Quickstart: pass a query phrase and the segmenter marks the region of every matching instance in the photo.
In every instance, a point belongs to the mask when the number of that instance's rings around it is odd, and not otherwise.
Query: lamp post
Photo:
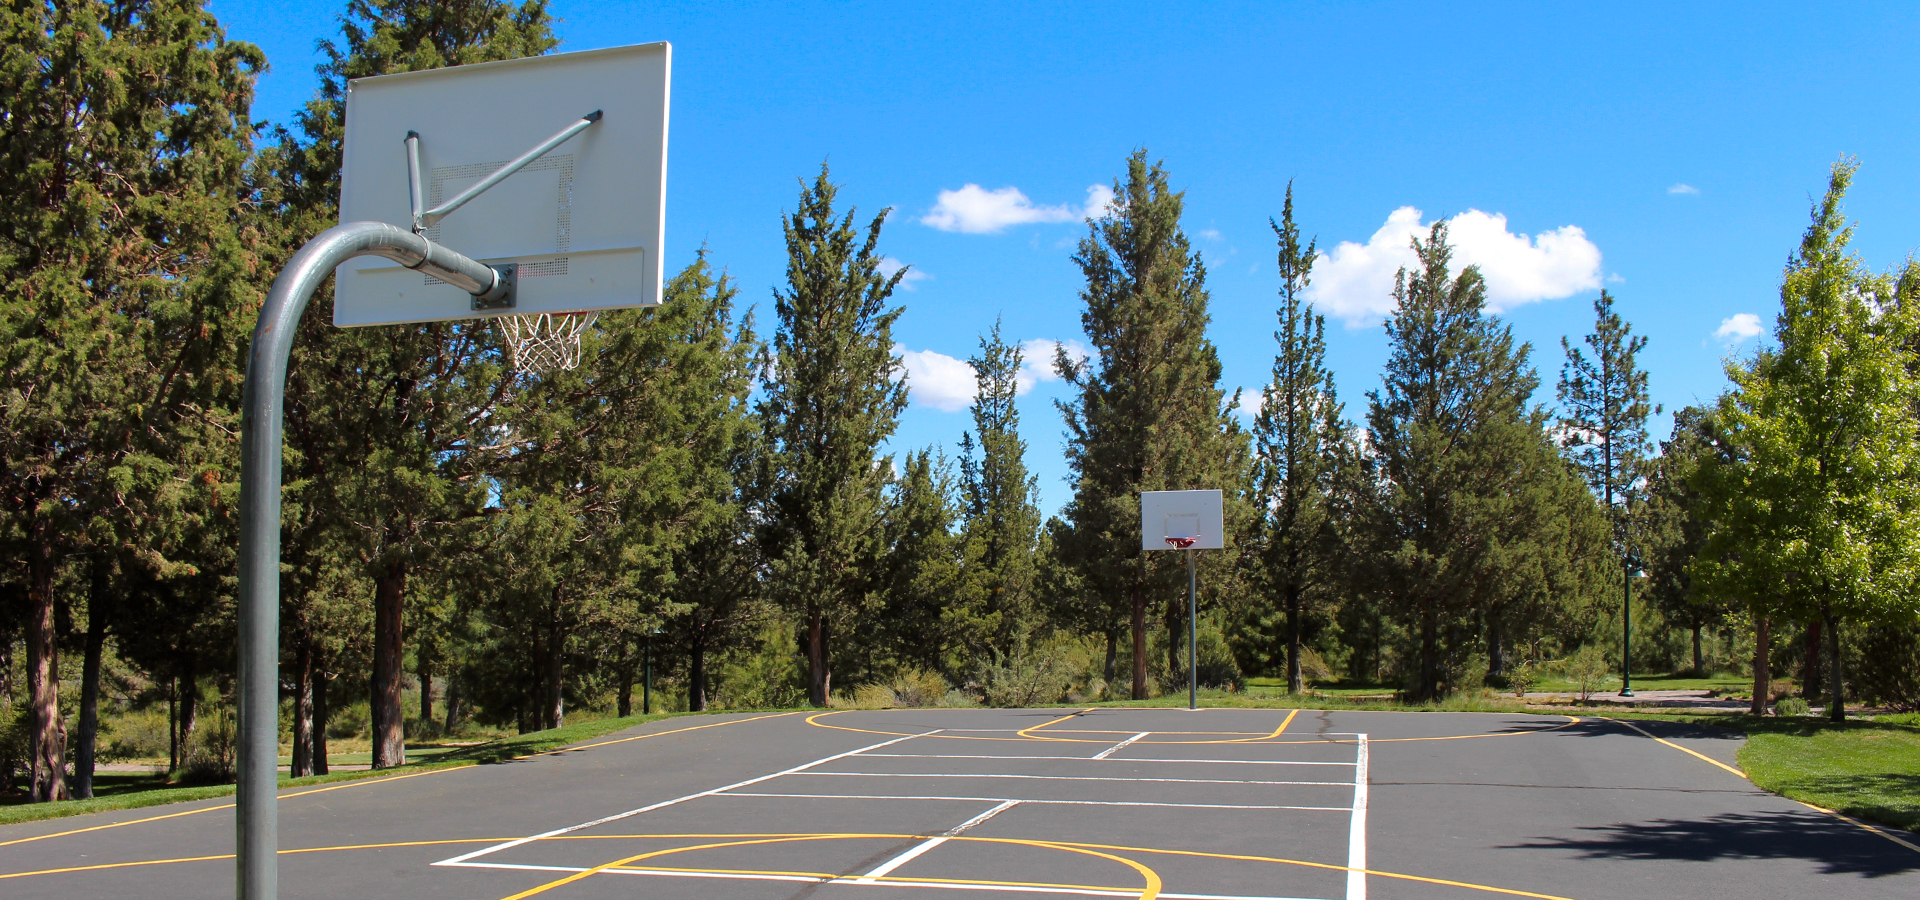
[[[643,714],[648,716],[652,714],[651,695],[651,643],[654,636],[661,633],[661,629],[655,626],[645,638],[644,643],[643,694]]]
[[[1623,560],[1623,668],[1622,672],[1623,688],[1619,696],[1629,698],[1636,696],[1631,686],[1631,587],[1633,578],[1642,574],[1637,565],[1637,561],[1630,552]]]

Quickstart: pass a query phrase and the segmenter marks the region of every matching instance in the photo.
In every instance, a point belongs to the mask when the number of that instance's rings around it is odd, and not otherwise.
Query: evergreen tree
[[[0,66],[0,160],[0,441],[0,510],[13,555],[24,562],[31,797],[39,801],[65,799],[66,730],[60,711],[55,610],[61,569],[78,551],[90,550],[101,579],[120,569],[161,579],[216,566],[197,587],[216,586],[220,552],[196,558],[180,514],[198,501],[181,482],[219,486],[230,472],[219,397],[231,398],[239,314],[246,298],[221,280],[242,255],[233,231],[239,170],[249,151],[247,109],[263,56],[252,45],[227,41],[212,16],[193,1],[15,3],[0,12],[0,38],[9,50]],[[85,707],[94,708],[110,583],[98,582],[89,611]],[[91,767],[93,712],[83,726],[82,769]],[[212,440],[215,445],[188,452],[181,445]],[[176,540],[156,547],[149,539],[168,535]],[[219,536],[218,522],[201,535]]]
[[[887,210],[871,220],[863,241],[853,225],[853,211],[840,218],[833,209],[837,191],[824,164],[813,184],[803,185],[796,211],[782,218],[788,256],[787,289],[774,291],[778,326],[771,355],[765,360],[764,394],[758,409],[769,450],[764,476],[766,503],[764,542],[780,602],[804,617],[811,703],[824,708],[831,693],[831,632],[849,623],[872,603],[872,577],[884,555],[885,487],[891,464],[878,450],[892,434],[907,401],[906,385],[897,378],[891,328],[902,310],[888,303],[905,270],[883,276],[876,247]]]
[[[1253,429],[1256,468],[1254,504],[1258,511],[1247,551],[1254,569],[1253,580],[1265,594],[1260,610],[1273,609],[1284,615],[1284,657],[1289,694],[1302,691],[1301,657],[1305,617],[1313,607],[1332,601],[1337,579],[1338,528],[1335,493],[1352,458],[1332,373],[1325,363],[1324,319],[1303,301],[1315,255],[1314,242],[1301,243],[1289,184],[1280,222],[1271,223],[1279,244],[1277,261],[1281,282],[1275,339],[1279,346]]]
[[[907,453],[893,487],[887,513],[885,580],[880,585],[884,607],[871,632],[873,639],[847,641],[860,644],[866,677],[877,678],[895,669],[918,667],[961,679],[971,672],[963,659],[950,659],[950,652],[981,650],[967,641],[974,633],[971,605],[963,598],[962,541],[952,531],[959,514],[953,501],[953,480],[949,463],[929,450]]]
[[[1646,428],[1647,417],[1661,410],[1648,402],[1647,373],[1637,366],[1637,353],[1645,348],[1646,338],[1633,336],[1629,325],[1613,310],[1613,298],[1604,288],[1594,304],[1595,330],[1584,339],[1592,357],[1563,337],[1561,343],[1567,359],[1557,388],[1564,409],[1561,419],[1564,447],[1607,513],[1617,556],[1620,560],[1623,597],[1630,597],[1636,546],[1631,505],[1642,490],[1650,444]],[[1623,677],[1630,683],[1631,634],[1623,634]],[[1629,599],[1623,601],[1623,615],[1630,613]]]
[[[371,581],[375,636],[370,689],[374,767],[383,768],[405,763],[401,680],[404,674],[403,615],[410,579],[422,563],[455,557],[465,536],[457,524],[476,515],[487,501],[482,429],[509,380],[497,364],[501,349],[497,332],[488,323],[472,321],[343,330],[331,326],[330,292],[321,290],[304,321],[290,361],[287,394],[288,438],[300,461],[290,468],[290,503],[308,504],[321,513],[312,524],[343,535],[328,544],[350,555]],[[261,193],[277,243],[288,253],[336,221],[346,84],[354,78],[537,55],[558,45],[544,0],[515,4],[501,0],[352,0],[341,22],[341,42],[323,41],[320,92],[296,116],[297,134],[282,131],[257,166]]]
[[[1037,479],[1029,474],[1024,462],[1026,443],[1019,433],[1018,378],[1023,362],[1022,348],[1004,342],[998,321],[980,341],[980,353],[968,360],[976,379],[975,401],[971,410],[975,430],[962,436],[960,467],[966,578],[953,614],[967,617],[961,640],[976,659],[1006,658],[1022,651],[1038,625],[1035,603],[1037,568],[1036,550],[1040,525]]]
[[[1829,714],[1836,722],[1845,718],[1840,626],[1846,621],[1911,619],[1916,609],[1912,561],[1920,551],[1916,483],[1914,384],[1905,350],[1915,333],[1911,310],[1896,300],[1896,280],[1868,272],[1847,249],[1852,232],[1839,207],[1857,166],[1845,159],[1833,167],[1826,196],[1813,208],[1812,222],[1784,274],[1775,336],[1778,348],[1727,370],[1735,386],[1721,401],[1716,416],[1741,455],[1737,462],[1709,467],[1703,484],[1717,527],[1694,572],[1726,595],[1730,586],[1752,590],[1756,618],[1776,614],[1822,620],[1829,650]],[[1737,554],[1737,565],[1722,559]]]
[[[1661,444],[1661,455],[1653,461],[1645,499],[1637,517],[1647,568],[1647,596],[1668,621],[1690,629],[1692,670],[1699,677],[1706,677],[1702,631],[1725,620],[1731,609],[1694,588],[1689,566],[1702,551],[1712,526],[1705,501],[1691,480],[1693,473],[1726,447],[1709,407],[1689,406],[1675,411],[1672,436]]]
[[[1077,396],[1058,404],[1067,425],[1067,459],[1075,486],[1055,548],[1087,592],[1119,607],[1108,621],[1131,620],[1132,697],[1148,697],[1148,610],[1151,597],[1165,597],[1169,630],[1175,630],[1186,615],[1184,597],[1174,586],[1179,560],[1158,560],[1140,551],[1138,493],[1149,490],[1219,488],[1228,496],[1230,533],[1246,518],[1241,496],[1247,468],[1246,438],[1231,414],[1238,398],[1226,402],[1218,385],[1221,369],[1215,349],[1204,333],[1209,321],[1204,265],[1179,227],[1184,195],[1170,189],[1166,171],[1139,149],[1128,159],[1126,176],[1115,180],[1112,212],[1091,222],[1074,258],[1084,277],[1082,326],[1095,352],[1092,360],[1076,361],[1058,349],[1054,366]],[[1218,588],[1228,576],[1227,566],[1209,559],[1210,582]],[[1181,670],[1176,661],[1169,661],[1170,674]],[[1171,657],[1181,642],[1168,642]]]

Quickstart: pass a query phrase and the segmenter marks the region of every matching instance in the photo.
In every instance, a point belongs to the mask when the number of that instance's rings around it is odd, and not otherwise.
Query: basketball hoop
[[[1190,549],[1198,540],[1198,536],[1180,537],[1174,537],[1170,536],[1165,538],[1165,542],[1171,547],[1177,549]]]
[[[546,313],[502,316],[499,320],[511,354],[512,365],[517,371],[529,374],[576,368],[580,362],[583,334],[597,319],[597,311],[570,313]]]

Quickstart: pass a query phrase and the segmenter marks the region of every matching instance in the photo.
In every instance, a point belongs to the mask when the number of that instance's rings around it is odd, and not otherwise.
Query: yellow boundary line
[[[509,758],[509,762],[574,752],[655,737],[799,714],[794,711],[723,721],[579,746],[563,748]],[[235,807],[233,802],[190,810],[0,842],[1,847],[170,819]],[[328,786],[278,795],[278,799],[284,800],[343,789],[389,783],[395,781],[475,768],[478,762],[392,776],[351,780]]]
[[[788,842],[823,840],[924,840],[928,834],[850,833],[701,834],[682,833],[556,836],[535,841],[634,840],[700,840],[717,842],[648,852],[587,870],[506,899],[525,898],[598,872],[627,870],[627,863],[689,851]],[[1009,844],[1082,853],[1126,864],[1150,880],[1141,896],[1149,900],[1161,890],[1160,879],[1149,866],[1101,851],[1153,854],[1287,865],[1341,872],[1352,871],[1347,866],[1275,857],[1075,842],[956,836],[948,841]],[[1573,900],[1564,896],[1371,869],[1360,869],[1365,875],[1543,900]],[[0,875],[0,880],[43,875],[62,874],[168,864],[233,859],[233,854],[98,864]],[[496,843],[500,838],[429,840],[279,850],[284,855],[457,844]],[[1105,890],[1132,890],[1118,887],[902,877],[878,877],[874,882],[977,884],[1010,887],[1066,887]],[[862,876],[758,870],[660,867],[656,870],[704,874],[780,875],[850,879]]]
[[[1880,828],[1833,810],[1791,798],[1784,798],[1808,808],[1827,815],[1876,835],[1912,851],[1920,852],[1920,845],[1906,840]],[[1623,725],[1654,741],[1700,759],[1735,775],[1752,784],[1750,777],[1740,769],[1730,766],[1690,749],[1654,735],[1628,720],[1597,717]]]
[[[878,735],[923,737],[933,739],[1005,742],[1066,742],[1108,744],[1110,740],[1060,737],[1050,736],[1056,734],[1097,733],[1088,731],[1062,730],[1046,735],[1028,734],[1033,731],[1104,708],[1090,708],[1016,732],[1021,737],[996,737],[940,733],[894,732],[825,723],[819,720],[828,717],[870,710],[829,710],[809,716],[804,721],[815,727]],[[1548,713],[1568,720],[1558,725],[1522,731],[1401,738],[1369,738],[1369,744],[1380,743],[1497,738],[1539,734],[1568,728],[1583,721],[1580,717]],[[1275,741],[1301,709],[1291,710],[1279,729],[1256,737],[1216,740],[1141,740],[1139,745],[1196,745],[1263,742],[1284,743],[1321,743],[1350,744],[1352,740],[1322,739],[1291,741]],[[1214,734],[1235,732],[1150,732],[1154,734]],[[1237,710],[1248,708],[1224,707],[1208,709]],[[1134,709],[1121,706],[1114,711]],[[1402,711],[1363,711],[1392,713]],[[1410,714],[1421,714],[1417,711],[1404,711]]]

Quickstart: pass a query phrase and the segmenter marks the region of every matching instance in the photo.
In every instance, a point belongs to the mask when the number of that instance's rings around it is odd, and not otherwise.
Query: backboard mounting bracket
[[[604,110],[594,110],[505,164],[455,197],[431,209],[424,209],[425,204],[419,151],[421,136],[417,131],[409,130],[404,141],[407,155],[412,232],[419,234],[436,225],[445,217],[603,118]],[[492,309],[501,307],[476,305],[474,309]]]
[[[518,265],[513,263],[488,266],[498,275],[495,284],[495,289],[482,294],[471,294],[471,309],[477,311],[508,309],[514,308],[516,302]]]

